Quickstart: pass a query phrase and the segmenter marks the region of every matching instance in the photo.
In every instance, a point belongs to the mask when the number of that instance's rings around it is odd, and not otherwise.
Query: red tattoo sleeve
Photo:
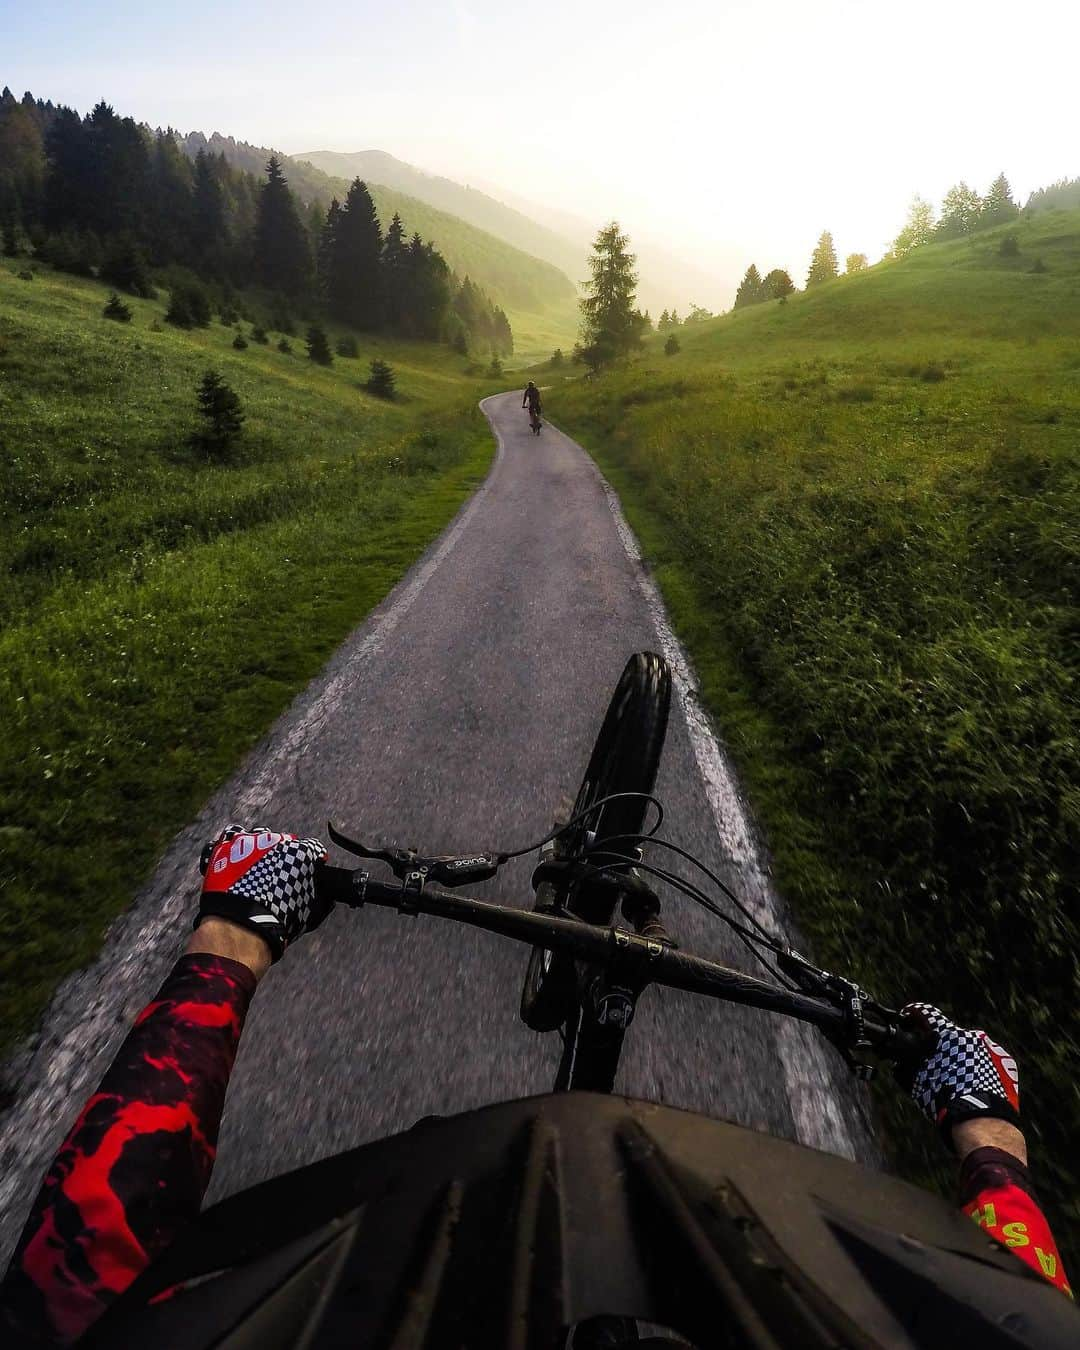
[[[71,1344],[174,1238],[184,1223],[197,1216],[211,1173],[226,1090],[246,1012],[257,981],[243,964],[199,953],[180,958],[155,1000],[142,1011],[98,1089],[87,1103],[57,1155],[38,1194],[0,1292],[0,1320],[48,1344]]]
[[[965,1160],[961,1172],[961,1205],[965,1213],[1022,1261],[1068,1296],[1072,1294],[1055,1240],[1033,1190],[1027,1168],[1011,1155],[995,1147],[974,1150]]]

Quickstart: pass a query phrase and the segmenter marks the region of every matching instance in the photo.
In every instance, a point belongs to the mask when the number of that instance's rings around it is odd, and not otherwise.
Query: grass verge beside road
[[[969,1025],[988,1025],[1017,1055],[1036,1170],[1062,1239],[1080,1253],[1079,1174],[1071,1151],[1080,1123],[1077,1065],[1080,927],[1076,906],[1080,728],[1075,693],[1080,572],[1080,400],[1075,379],[1080,360],[1080,219],[1018,224],[1022,259],[1044,258],[1046,272],[1003,266],[993,236],[979,246],[930,246],[921,257],[685,333],[683,355],[667,359],[653,348],[631,369],[553,389],[545,399],[551,416],[595,453],[639,533],[766,835],[780,885],[823,962],[853,973],[886,1000],[929,999]],[[896,1093],[883,1100],[889,1140],[905,1174],[945,1176],[935,1140]]]
[[[0,791],[0,1045],[31,1028],[59,978],[93,958],[108,922],[126,906],[175,831],[187,822],[338,645],[440,532],[486,473],[494,446],[476,402],[485,389],[461,377],[461,362],[444,350],[403,343],[362,343],[361,358],[321,369],[300,355],[256,345],[235,353],[230,328],[156,331],[166,302],[131,301],[134,322],[124,327],[101,319],[102,287],[44,271],[29,283],[0,268],[0,548],[6,579],[0,598],[0,704],[5,708]],[[211,364],[238,390],[249,416],[237,457],[228,463],[211,463],[189,443],[197,380]],[[358,389],[376,352],[393,363],[404,400],[386,405]]]

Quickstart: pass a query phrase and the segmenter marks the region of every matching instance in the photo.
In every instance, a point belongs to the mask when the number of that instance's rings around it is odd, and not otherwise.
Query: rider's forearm
[[[227,1086],[245,1016],[258,982],[261,940],[224,923],[219,933],[208,919],[192,936],[188,952],[175,965],[156,998],[143,1010],[97,1090],[82,1111],[52,1165],[36,1199],[0,1293],[0,1329],[5,1315],[24,1332],[63,1345],[77,1338],[197,1214],[210,1177]]]
[[[1071,1295],[1067,1277],[1051,1229],[1038,1201],[1026,1162],[1026,1146],[1021,1132],[1005,1122],[977,1121],[954,1127],[954,1142],[962,1159],[960,1177],[960,1203],[964,1212],[1022,1261],[1064,1293]],[[1002,1139],[1000,1130],[989,1128],[999,1126],[1012,1133]]]

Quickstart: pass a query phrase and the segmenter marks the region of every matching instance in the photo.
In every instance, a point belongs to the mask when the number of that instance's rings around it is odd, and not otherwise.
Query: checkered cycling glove
[[[947,1143],[951,1141],[951,1128],[962,1121],[978,1117],[1002,1119],[1019,1127],[1018,1070],[1014,1059],[1006,1049],[990,1039],[985,1031],[964,1029],[956,1025],[937,1008],[926,1003],[910,1003],[901,1011],[906,1022],[927,1033],[928,1050],[925,1058],[909,1065],[901,1076],[907,1083],[912,1097],[926,1116],[940,1128]]]
[[[270,946],[274,962],[280,958],[289,942],[318,926],[334,904],[316,896],[315,875],[317,863],[326,856],[326,847],[320,840],[275,832],[260,826],[249,828],[233,823],[203,849],[200,865],[204,880],[196,927],[208,916],[221,917],[258,933]]]

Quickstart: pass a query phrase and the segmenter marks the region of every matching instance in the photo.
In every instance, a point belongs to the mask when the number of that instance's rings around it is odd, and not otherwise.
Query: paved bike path
[[[582,449],[550,424],[534,439],[514,393],[484,403],[502,447],[485,487],[394,592],[350,638],[230,783],[175,842],[131,916],[118,927],[99,963],[62,989],[38,1053],[49,1074],[0,1128],[0,1158],[9,1172],[0,1191],[0,1257],[7,1250],[49,1153],[135,1012],[168,965],[190,920],[194,896],[192,862],[207,831],[230,817],[322,835],[327,818],[366,840],[418,845],[432,851],[514,848],[546,832],[560,801],[574,792],[611,689],[629,653],[670,643],[662,615],[599,473]],[[268,975],[252,1007],[230,1090],[211,1194],[215,1198],[291,1167],[412,1125],[416,1119],[548,1090],[557,1063],[558,1037],[536,1037],[516,1017],[527,951],[516,943],[449,923],[373,910],[336,913]],[[704,1111],[778,1134],[861,1155],[870,1149],[854,1095],[807,1033],[768,1014],[732,1008],[673,991],[651,990],[642,999],[616,1087],[625,1093]],[[769,902],[759,863],[715,826],[718,769],[709,767],[691,698],[689,721],[677,701],[657,790],[667,808],[666,837],[698,854],[763,908]],[[669,931],[687,948],[746,967],[749,959],[716,920],[674,897],[665,909]],[[531,859],[523,859],[476,893],[528,906]]]

